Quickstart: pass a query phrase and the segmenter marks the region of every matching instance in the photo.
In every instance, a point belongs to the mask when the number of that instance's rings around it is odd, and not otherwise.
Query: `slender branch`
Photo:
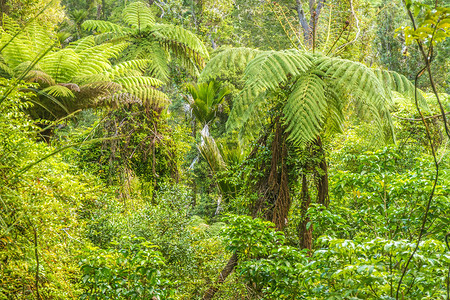
[[[422,121],[422,118],[421,119],[407,118],[402,117],[395,115],[391,115],[394,117],[402,120],[415,121]],[[441,114],[436,114],[438,115],[427,116],[423,118],[423,119],[428,120],[426,119],[431,119],[440,118],[444,116]],[[447,112],[443,114],[445,115],[449,115],[450,113],[450,112]]]
[[[450,265],[449,267],[447,279],[447,300],[450,300]],[[450,235],[450,232],[446,234],[445,239],[446,244],[449,251],[450,251],[450,247],[448,239]]]
[[[423,235],[429,212],[432,200],[433,199],[439,175],[439,164],[436,157],[435,149],[429,128],[427,123],[419,106],[418,101],[417,94],[418,92],[417,87],[417,83],[418,79],[428,67],[426,66],[416,74],[415,81],[415,102],[416,108],[422,119],[422,121],[425,127],[427,137],[429,141],[435,166],[436,173],[431,193],[430,193],[422,223],[416,245],[405,266],[399,281],[396,293],[396,300],[398,300],[402,282],[405,275],[407,271],[408,267],[419,247]]]
[[[34,233],[34,249],[36,261],[36,266],[35,283],[36,295],[38,300],[41,299],[39,292],[39,260],[38,249],[37,232],[36,228],[32,225],[32,226]]]

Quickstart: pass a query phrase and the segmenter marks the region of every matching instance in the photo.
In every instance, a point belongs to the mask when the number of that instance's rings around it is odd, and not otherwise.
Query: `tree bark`
[[[225,280],[232,272],[237,264],[238,260],[237,254],[235,253],[234,253],[223,270],[221,272],[215,284],[208,289],[204,295],[202,299],[203,300],[208,300],[212,299],[217,292],[220,286]]]
[[[302,174],[302,183],[301,202],[302,200],[301,207],[301,214],[302,220],[299,225],[298,229],[299,239],[300,248],[305,249],[312,250],[312,235],[313,227],[311,223],[308,229],[307,226],[310,221],[309,217],[307,215],[307,211],[311,202],[311,200],[308,189],[308,184],[306,174]]]
[[[315,149],[316,154],[320,160],[318,167],[318,171],[315,172],[316,181],[317,185],[318,197],[318,203],[328,207],[329,201],[329,195],[328,174],[328,170],[325,153],[320,136],[315,142],[317,149]]]

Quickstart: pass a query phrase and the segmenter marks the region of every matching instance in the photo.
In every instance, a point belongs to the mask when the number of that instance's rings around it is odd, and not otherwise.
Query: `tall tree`
[[[392,126],[389,111],[391,104],[391,89],[411,97],[414,93],[414,86],[403,76],[393,72],[371,69],[358,62],[295,50],[273,51],[261,51],[241,48],[222,51],[209,62],[203,71],[201,78],[210,78],[221,72],[226,72],[228,68],[236,68],[235,64],[246,65],[244,73],[245,85],[239,96],[234,101],[228,124],[229,129],[239,129],[243,135],[253,127],[260,130],[261,124],[267,128],[257,144],[267,145],[271,152],[271,160],[261,165],[262,176],[256,187],[260,197],[252,206],[254,216],[261,215],[274,223],[279,230],[284,229],[292,201],[291,196],[293,185],[300,177],[302,184],[302,205],[305,215],[310,202],[310,193],[306,178],[308,169],[318,170],[317,200],[327,206],[327,166],[323,150],[321,136],[325,132],[333,133],[341,131],[344,124],[344,116],[347,105],[352,105],[361,117],[373,125],[375,138],[381,140],[393,138]],[[306,165],[289,165],[290,157],[296,156],[299,151],[309,147],[319,153],[319,157]],[[305,218],[299,228],[300,243],[303,247],[311,249],[311,226],[307,229]],[[203,299],[212,299],[210,290]],[[300,172],[289,172],[293,169]]]

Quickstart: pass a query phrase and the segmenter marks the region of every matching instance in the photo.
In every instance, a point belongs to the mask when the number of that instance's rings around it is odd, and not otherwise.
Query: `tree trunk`
[[[223,270],[220,273],[216,283],[207,290],[202,299],[203,300],[208,300],[212,299],[218,290],[220,286],[225,280],[232,272],[237,264],[238,260],[237,254],[235,253],[234,253]]]
[[[302,183],[301,202],[302,200],[301,207],[301,215],[302,219],[300,224],[298,228],[299,240],[300,248],[305,249],[312,250],[312,235],[313,227],[311,223],[308,229],[307,227],[310,220],[307,215],[307,211],[311,202],[311,200],[308,189],[308,184],[306,174],[302,174]]]
[[[315,174],[317,186],[318,196],[318,203],[328,207],[329,201],[329,197],[328,174],[328,170],[325,153],[320,137],[318,137],[315,144],[317,148],[315,149],[316,155],[320,161],[317,168],[315,168]]]

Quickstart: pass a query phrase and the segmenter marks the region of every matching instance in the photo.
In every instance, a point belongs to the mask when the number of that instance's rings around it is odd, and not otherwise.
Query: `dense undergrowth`
[[[409,81],[415,74],[409,69],[421,64],[419,47],[388,38],[380,16],[386,13],[399,24],[403,19],[399,13],[374,10],[374,2],[358,3],[357,12],[366,27],[357,27],[353,4],[335,1],[321,11],[321,23],[314,38],[285,32],[292,18],[281,2],[260,4],[222,1],[217,5],[207,2],[151,1],[154,5],[132,0],[126,7],[111,1],[91,2],[64,1],[68,18],[56,29],[64,10],[56,0],[34,18],[29,10],[45,8],[46,3],[0,2],[3,14],[0,35],[0,299],[272,299],[448,299],[450,283],[450,178],[449,139],[441,112],[450,110],[445,54],[448,50],[448,8],[416,5],[419,34],[407,36],[438,52],[439,67],[432,66],[439,93],[425,93]],[[387,44],[404,53],[403,61],[392,61],[366,40],[376,35],[382,49]],[[267,29],[272,36],[259,39],[246,18]],[[420,38],[432,27],[440,34],[432,46]],[[427,92],[433,90],[422,77],[418,85]],[[234,46],[207,50],[206,43]],[[288,38],[295,49],[285,50]],[[277,26],[267,25],[276,16]],[[438,178],[434,158],[439,164]]]

